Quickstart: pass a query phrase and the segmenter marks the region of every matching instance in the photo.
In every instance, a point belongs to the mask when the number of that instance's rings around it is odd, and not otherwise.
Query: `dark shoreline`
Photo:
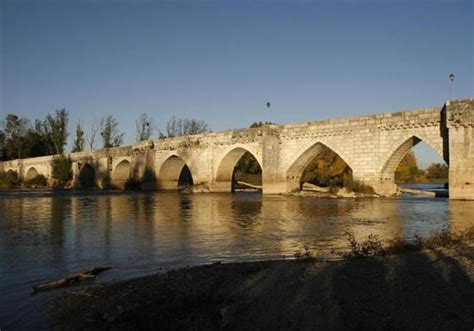
[[[65,329],[194,329],[198,330],[221,329],[352,329],[472,329],[474,322],[474,243],[470,241],[445,247],[395,255],[342,260],[329,262],[315,259],[285,260],[221,264],[217,263],[203,266],[179,269],[135,279],[67,292],[48,303],[49,317],[54,328]]]

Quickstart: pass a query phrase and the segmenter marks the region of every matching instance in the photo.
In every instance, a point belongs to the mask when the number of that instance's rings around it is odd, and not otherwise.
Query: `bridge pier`
[[[469,200],[474,200],[474,106],[474,101],[461,103],[457,102],[452,103],[448,101],[442,111],[446,111],[446,118],[448,131],[449,151],[449,193],[450,199]]]

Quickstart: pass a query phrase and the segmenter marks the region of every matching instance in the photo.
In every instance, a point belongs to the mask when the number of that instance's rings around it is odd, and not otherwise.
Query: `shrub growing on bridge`
[[[59,185],[63,185],[67,182],[72,178],[72,164],[71,160],[64,155],[60,155],[54,157],[51,162],[52,171],[52,175],[53,179],[57,180]]]
[[[17,172],[12,171],[8,171],[8,172],[0,174],[0,188],[9,188],[14,187],[19,185],[18,175]]]
[[[40,174],[29,180],[25,181],[25,186],[29,188],[42,187],[46,187],[48,183],[47,178],[44,176]]]

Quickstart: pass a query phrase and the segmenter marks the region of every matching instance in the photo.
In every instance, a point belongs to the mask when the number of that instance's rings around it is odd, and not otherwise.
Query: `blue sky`
[[[473,6],[471,1],[295,1],[197,1],[67,1],[26,1],[0,0],[1,40],[0,79],[1,115],[12,113],[39,119],[63,106],[71,112],[71,128],[80,119],[88,130],[93,117],[99,118],[111,114],[115,116],[126,133],[125,143],[134,142],[135,120],[143,112],[150,114],[163,132],[170,116],[203,119],[215,131],[249,126],[253,121],[268,120],[279,123],[286,123],[442,105],[451,94],[448,76],[452,71],[456,76],[455,98],[472,97],[474,93],[473,76]],[[422,164],[434,160],[434,152],[419,147]],[[273,103],[270,109],[265,108],[266,101]]]

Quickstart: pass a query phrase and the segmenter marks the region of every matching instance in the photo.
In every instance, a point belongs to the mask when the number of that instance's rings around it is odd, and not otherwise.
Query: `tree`
[[[24,157],[23,148],[25,144],[25,136],[28,129],[29,123],[28,118],[21,118],[13,114],[7,114],[6,118],[2,123],[4,138],[4,144],[5,158],[8,160]]]
[[[445,179],[449,177],[449,169],[447,165],[445,164],[436,163],[432,163],[426,170],[426,178],[435,179]]]
[[[204,133],[209,131],[208,126],[205,122],[201,120],[189,119],[185,119],[183,122],[183,135],[190,135]]]
[[[100,128],[97,122],[95,117],[93,117],[93,120],[91,126],[90,134],[88,139],[89,149],[92,150],[95,148],[96,144],[97,135]]]
[[[167,123],[167,136],[170,137],[182,136],[183,134],[183,132],[182,127],[183,127],[181,119],[177,119],[174,115]]]
[[[84,136],[84,131],[80,123],[77,123],[76,130],[76,137],[74,141],[74,145],[72,150],[73,154],[75,152],[80,152],[84,150],[85,143]]]
[[[307,182],[320,186],[326,187],[331,186],[344,186],[346,181],[352,178],[352,170],[347,164],[337,153],[326,147],[322,147],[321,152],[312,160],[309,163],[305,168],[300,179],[302,183]]]
[[[54,153],[54,148],[51,142],[51,137],[47,135],[45,128],[45,122],[40,120],[36,119],[33,127],[28,128],[25,136],[24,157],[35,157],[39,156],[50,155]]]
[[[173,137],[189,135],[198,134],[202,133],[209,132],[208,126],[205,122],[201,120],[189,119],[177,119],[174,115],[167,123],[167,137]]]
[[[142,113],[136,123],[136,129],[137,141],[140,141],[149,140],[152,136],[155,129],[153,122],[153,119],[148,116],[147,113]]]
[[[63,185],[72,178],[72,164],[71,160],[66,157],[67,156],[61,154],[61,155],[56,156],[51,160],[52,176],[52,177],[58,181],[59,181],[60,185]]]
[[[4,151],[6,139],[4,132],[0,129],[0,161],[6,160],[5,159],[5,149]]]
[[[417,165],[417,161],[414,153],[411,150],[402,160],[398,166],[395,171],[395,180],[398,182],[415,182],[416,178],[420,171]]]
[[[104,148],[118,147],[122,144],[123,140],[124,133],[119,132],[118,123],[114,117],[111,115],[102,119],[100,123],[101,130],[101,134]]]
[[[258,162],[255,158],[250,152],[246,152],[239,160],[235,166],[235,171],[245,174],[261,174],[261,168]]]
[[[68,133],[68,129],[69,114],[67,110],[63,108],[64,109],[56,110],[54,118],[52,115],[48,114],[46,118],[47,126],[53,147],[56,154],[60,154],[64,153],[64,149],[67,142]]]

